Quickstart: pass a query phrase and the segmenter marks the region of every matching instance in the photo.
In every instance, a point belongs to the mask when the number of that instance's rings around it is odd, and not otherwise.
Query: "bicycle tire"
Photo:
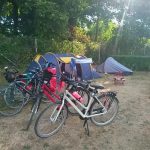
[[[99,101],[94,101],[91,106],[89,114],[91,115],[97,113],[101,114],[100,115],[96,116],[90,118],[92,123],[93,123],[97,126],[104,126],[110,124],[115,118],[118,112],[119,107],[118,103],[118,99],[114,96],[108,95],[101,95],[97,97],[103,104],[103,106],[99,103],[97,102]],[[108,116],[111,111],[111,109],[113,109],[114,107],[114,112],[113,112],[111,117]],[[104,114],[102,114],[103,112],[103,107],[104,106],[106,110],[107,108],[107,112]],[[103,103],[106,103],[106,99],[107,101],[107,105]],[[97,105],[98,107],[98,108],[96,107]]]
[[[32,122],[34,115],[37,113],[39,105],[40,105],[41,100],[41,96],[38,96],[35,103],[33,105],[31,110],[31,114],[28,122],[26,130],[28,130]]]
[[[83,99],[82,104],[85,106],[87,106],[89,102],[90,96],[88,91],[84,89],[79,87],[76,92],[80,93],[79,94]],[[72,115],[79,115],[77,111],[71,106],[68,106],[68,112]],[[79,105],[80,104],[78,104],[75,102],[78,108],[82,111],[84,109],[80,106]]]
[[[15,83],[11,83],[6,89],[4,93],[3,98],[1,96],[1,102],[3,107],[0,108],[0,114],[4,116],[13,116],[19,113],[19,111],[20,113],[24,105],[25,99],[25,95],[18,89],[17,88],[15,85]],[[13,90],[10,89],[14,88],[13,89]]]
[[[7,106],[11,108],[15,108],[18,107],[13,105],[13,101],[15,101],[14,96],[13,98],[14,94],[17,94],[15,90],[18,90],[16,91],[22,93],[22,95],[26,96],[25,95],[23,92],[23,88],[22,90],[21,87],[25,86],[25,83],[21,81],[17,81],[12,83],[5,89],[4,95],[4,99]],[[21,102],[22,100],[22,98],[18,100]]]
[[[65,122],[65,121],[67,117],[68,111],[66,106],[64,104],[64,106],[61,111],[56,121],[54,122],[53,123],[51,119],[50,121],[50,116],[55,114],[56,115],[58,111],[58,109],[61,104],[62,103],[52,103],[47,106],[49,107],[47,107],[41,112],[36,121],[35,124],[34,128],[35,132],[36,135],[41,138],[46,138],[50,137],[58,132],[62,127]],[[55,126],[53,130],[53,126],[53,125],[58,123],[59,124]],[[40,129],[40,127],[42,128],[44,129]],[[46,117],[46,121],[45,119]],[[52,129],[50,129],[51,127]],[[47,130],[49,131],[46,131]]]

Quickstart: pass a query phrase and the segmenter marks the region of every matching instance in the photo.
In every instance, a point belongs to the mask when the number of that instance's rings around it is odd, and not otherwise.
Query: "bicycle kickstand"
[[[85,126],[85,133],[89,136],[90,136],[89,133],[89,132],[88,119],[85,119],[83,126],[84,128]]]

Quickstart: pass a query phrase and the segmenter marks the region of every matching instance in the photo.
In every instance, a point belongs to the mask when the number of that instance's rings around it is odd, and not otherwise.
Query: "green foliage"
[[[76,40],[71,41],[65,40],[60,42],[54,41],[52,42],[52,46],[55,50],[54,53],[67,53],[65,52],[76,54],[84,54],[85,48],[85,44],[83,44],[80,42]]]
[[[92,58],[94,62],[98,62],[99,53],[100,47],[99,43],[95,42],[91,42],[93,41],[90,42],[86,44],[86,48],[85,55],[88,57]]]
[[[118,56],[113,56],[114,58],[122,64],[134,70],[135,71],[150,71],[150,56],[137,56],[125,55],[122,55]]]
[[[0,53],[1,53],[5,56],[7,57],[19,66],[21,67],[21,65],[25,64],[35,55],[34,52],[34,42],[31,38],[27,37],[7,37],[1,34],[0,35]],[[3,64],[5,64],[9,62],[1,56],[0,55],[1,60],[0,58],[0,62],[1,66]]]
[[[24,0],[0,0],[0,52],[10,58],[18,64],[26,64],[35,54],[34,50],[36,46],[35,39],[37,40],[38,52],[43,54],[48,51],[55,53],[61,53],[70,52],[76,54],[85,54],[89,57],[93,58],[95,62],[100,62],[100,60],[104,60],[107,56],[119,54],[122,55],[150,55],[150,16],[149,18],[150,10],[150,3],[146,0],[130,0],[132,1],[126,0]],[[4,59],[0,59],[1,64],[5,62]]]
[[[101,19],[98,23],[98,36],[97,41],[102,43],[103,42],[108,42],[115,34],[114,30],[115,31],[117,27],[117,26],[116,24],[111,21],[110,21],[106,23],[102,20]],[[96,28],[97,24],[92,24],[90,28],[89,29],[89,33],[88,31],[89,35],[92,37],[93,41],[95,37],[94,37],[96,33]]]

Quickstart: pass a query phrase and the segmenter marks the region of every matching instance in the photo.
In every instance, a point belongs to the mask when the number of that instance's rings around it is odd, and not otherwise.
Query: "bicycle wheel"
[[[89,102],[90,97],[88,92],[84,89],[79,87],[79,89],[78,87],[76,92],[82,97],[82,99],[81,103],[85,106],[87,106],[87,105]],[[74,115],[78,115],[77,111],[71,106],[68,106],[68,110],[70,114]],[[84,109],[75,101],[74,101],[78,108],[82,111]]]
[[[102,95],[98,97],[97,97],[100,101],[101,103],[97,102],[99,101],[94,101],[90,109],[90,115],[98,114],[100,115],[94,116],[90,118],[93,123],[98,126],[104,126],[109,124],[113,121],[117,114],[119,107],[118,103],[118,99],[116,97],[108,95]]]
[[[28,130],[32,122],[34,116],[37,112],[40,104],[41,98],[40,96],[39,96],[34,103],[32,107],[31,113],[27,126],[26,130]]]
[[[59,103],[54,103],[52,104],[51,104],[41,112],[36,121],[34,129],[35,129],[35,131],[36,135],[42,138],[46,138],[51,136],[55,134],[60,130],[64,123],[67,117],[67,112],[68,114],[67,107],[65,106],[63,107],[58,116],[59,109],[61,104]],[[57,115],[57,119],[56,117]],[[54,120],[55,119],[57,120]]]
[[[19,89],[18,88],[14,82],[10,84],[6,89],[4,93],[3,98],[1,96],[1,105],[2,103],[0,110],[0,114],[4,115],[5,116],[11,116],[15,115],[20,112],[24,105],[25,97],[25,96],[21,90]]]

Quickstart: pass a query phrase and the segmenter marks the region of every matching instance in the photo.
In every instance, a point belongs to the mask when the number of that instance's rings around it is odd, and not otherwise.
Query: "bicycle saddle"
[[[100,89],[104,89],[104,86],[102,85],[90,85],[97,90]]]

